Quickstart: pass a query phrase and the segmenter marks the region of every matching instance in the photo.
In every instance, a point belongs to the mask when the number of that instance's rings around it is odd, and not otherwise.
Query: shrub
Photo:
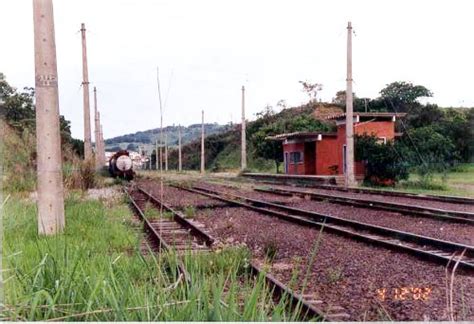
[[[361,161],[365,161],[366,170],[365,181],[378,185],[392,185],[396,182],[403,179],[408,179],[408,164],[402,160],[393,143],[390,141],[385,144],[377,142],[377,138],[373,136],[364,135],[362,136],[357,136],[355,142],[356,146],[355,155],[356,160]]]
[[[80,165],[80,172],[81,186],[83,190],[86,190],[90,188],[93,188],[96,183],[96,177],[95,162],[92,160],[88,160],[86,161],[82,161]]]

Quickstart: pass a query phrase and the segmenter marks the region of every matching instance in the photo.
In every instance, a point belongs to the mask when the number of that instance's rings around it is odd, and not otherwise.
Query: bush
[[[81,185],[83,190],[86,190],[90,188],[93,188],[96,183],[96,175],[95,164],[93,160],[89,160],[87,161],[83,161],[80,165],[80,171]]]
[[[356,146],[355,155],[356,161],[365,161],[366,170],[365,181],[377,185],[392,185],[399,181],[399,180],[408,179],[408,164],[402,160],[393,143],[390,141],[385,144],[377,142],[377,138],[373,136],[364,135],[362,136],[356,136],[355,146]]]

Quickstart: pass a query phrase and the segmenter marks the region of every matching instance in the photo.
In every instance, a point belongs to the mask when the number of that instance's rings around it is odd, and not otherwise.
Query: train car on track
[[[126,150],[121,150],[112,155],[109,161],[109,172],[112,177],[116,178],[120,178],[124,179],[128,181],[133,180],[135,173],[133,169],[133,164],[128,151]]]

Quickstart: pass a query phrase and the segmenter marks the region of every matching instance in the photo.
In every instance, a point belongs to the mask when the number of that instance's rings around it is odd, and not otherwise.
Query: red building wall
[[[373,135],[379,137],[385,137],[389,140],[392,140],[395,136],[395,131],[394,122],[390,121],[375,121],[371,122],[363,123],[365,122],[355,124],[354,133],[358,135],[363,135],[364,133],[368,135]],[[344,137],[345,135],[345,124],[344,126]]]
[[[306,174],[327,175],[343,175],[343,147],[345,143],[345,124],[337,126],[337,137],[323,136],[322,140],[314,143],[316,146],[315,151],[315,159],[307,156],[308,150],[308,145],[313,143],[306,143],[307,147],[305,152],[305,142],[284,144],[283,147],[284,154],[292,152],[301,152],[303,155],[303,162],[295,164],[288,161],[288,174],[295,174],[302,175]],[[388,140],[393,140],[395,136],[395,131],[394,122],[390,121],[373,121],[369,122],[354,123],[354,135],[361,135],[365,134],[380,137],[384,137]],[[355,161],[355,174],[360,176],[365,174],[365,167],[362,162]],[[333,166],[337,166],[337,173],[330,169]]]
[[[316,173],[314,174],[321,175],[331,175],[335,174],[329,168],[334,165],[339,165],[338,152],[336,148],[338,142],[336,137],[323,137],[321,141],[316,141]]]

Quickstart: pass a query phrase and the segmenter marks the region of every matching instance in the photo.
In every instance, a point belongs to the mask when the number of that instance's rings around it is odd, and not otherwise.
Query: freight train
[[[133,180],[135,173],[133,169],[133,164],[131,159],[127,150],[120,150],[113,155],[109,160],[109,172],[112,177],[116,178],[120,178],[129,181]]]

